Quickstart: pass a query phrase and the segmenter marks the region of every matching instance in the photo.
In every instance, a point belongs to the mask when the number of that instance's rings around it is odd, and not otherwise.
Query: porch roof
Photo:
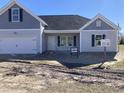
[[[60,33],[58,34],[63,33],[80,33],[80,30],[44,30],[44,32],[49,34],[52,33],[52,34],[55,33]]]

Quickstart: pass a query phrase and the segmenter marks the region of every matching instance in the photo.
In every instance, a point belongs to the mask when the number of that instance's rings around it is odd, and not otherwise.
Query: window
[[[11,15],[12,19],[11,17],[12,21],[13,22],[20,22],[20,9],[18,8],[12,8]]]
[[[96,39],[95,37],[96,41],[96,45],[95,43],[96,46],[100,46],[101,44],[102,35],[96,35]]]
[[[101,20],[97,20],[96,23],[96,27],[101,27]]]
[[[66,37],[64,36],[60,36],[60,46],[66,46]]]
[[[101,40],[104,39],[105,39],[105,35],[96,35],[95,38],[95,46],[101,46]]]
[[[73,36],[60,36],[60,46],[73,46]]]
[[[68,46],[73,46],[73,37],[71,36],[69,36],[67,41],[69,42],[67,42]]]

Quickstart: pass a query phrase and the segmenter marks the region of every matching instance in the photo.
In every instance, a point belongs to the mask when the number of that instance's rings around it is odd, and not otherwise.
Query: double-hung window
[[[92,38],[91,42],[92,40],[91,44],[93,48],[94,47],[101,46],[101,40],[106,38],[106,35],[105,34],[101,35],[94,35],[93,33],[91,40]]]
[[[66,46],[66,37],[64,36],[60,36],[60,46]]]
[[[96,35],[96,39],[95,37],[96,41],[96,45],[95,43],[96,46],[101,46],[101,41],[103,38],[103,36],[101,35]]]
[[[67,39],[68,43],[67,41],[67,46],[73,46],[73,36],[69,36],[67,37],[68,41]]]
[[[101,40],[104,39],[105,39],[105,35],[96,35],[95,40],[95,46],[101,46]]]
[[[11,13],[11,15],[12,19],[11,17],[12,21],[13,22],[20,22],[20,9],[18,8],[12,8]]]

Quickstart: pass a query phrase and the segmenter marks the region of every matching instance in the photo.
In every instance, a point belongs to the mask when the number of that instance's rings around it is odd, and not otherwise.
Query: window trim
[[[67,38],[67,47],[70,47],[74,46],[74,36],[69,36],[65,37]],[[73,44],[70,46],[69,43]]]
[[[101,39],[98,41],[102,42],[101,41],[103,38],[104,33],[103,35],[99,34],[97,34],[96,36],[95,34],[95,47],[101,47],[101,46],[97,44],[97,37],[96,39],[97,36],[101,36]],[[104,37],[104,39],[105,39],[105,38]]]
[[[68,36],[60,35],[60,45],[59,47],[73,47],[74,46],[73,37],[74,36]],[[65,40],[65,45],[63,46],[61,46],[62,43],[61,42],[62,40],[61,39],[64,37],[66,41]],[[69,37],[73,38],[72,39],[71,44],[72,42],[72,46],[69,46]],[[71,40],[71,39],[70,38],[70,40]]]
[[[20,22],[20,8],[12,8],[11,11],[11,18],[12,20],[10,21],[15,22]],[[16,21],[14,21],[13,16],[14,16],[13,13],[14,10],[18,10],[18,20]]]
[[[60,36],[60,47],[64,47],[67,46],[67,41],[66,36]],[[65,41],[63,41],[64,40],[65,38]],[[62,40],[63,42],[62,44]],[[65,45],[64,46],[64,44],[65,44]]]

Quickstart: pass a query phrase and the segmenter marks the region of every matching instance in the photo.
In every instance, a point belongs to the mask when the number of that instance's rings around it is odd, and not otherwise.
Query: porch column
[[[44,26],[43,28],[42,24],[39,25],[41,25],[40,34],[40,38],[39,42],[40,40],[40,44],[39,47],[40,45],[40,49],[39,53],[42,53],[43,51],[43,36]]]
[[[82,46],[83,42],[82,43],[83,39],[83,31],[80,31],[80,52],[84,52],[82,51],[83,49],[83,44]]]

